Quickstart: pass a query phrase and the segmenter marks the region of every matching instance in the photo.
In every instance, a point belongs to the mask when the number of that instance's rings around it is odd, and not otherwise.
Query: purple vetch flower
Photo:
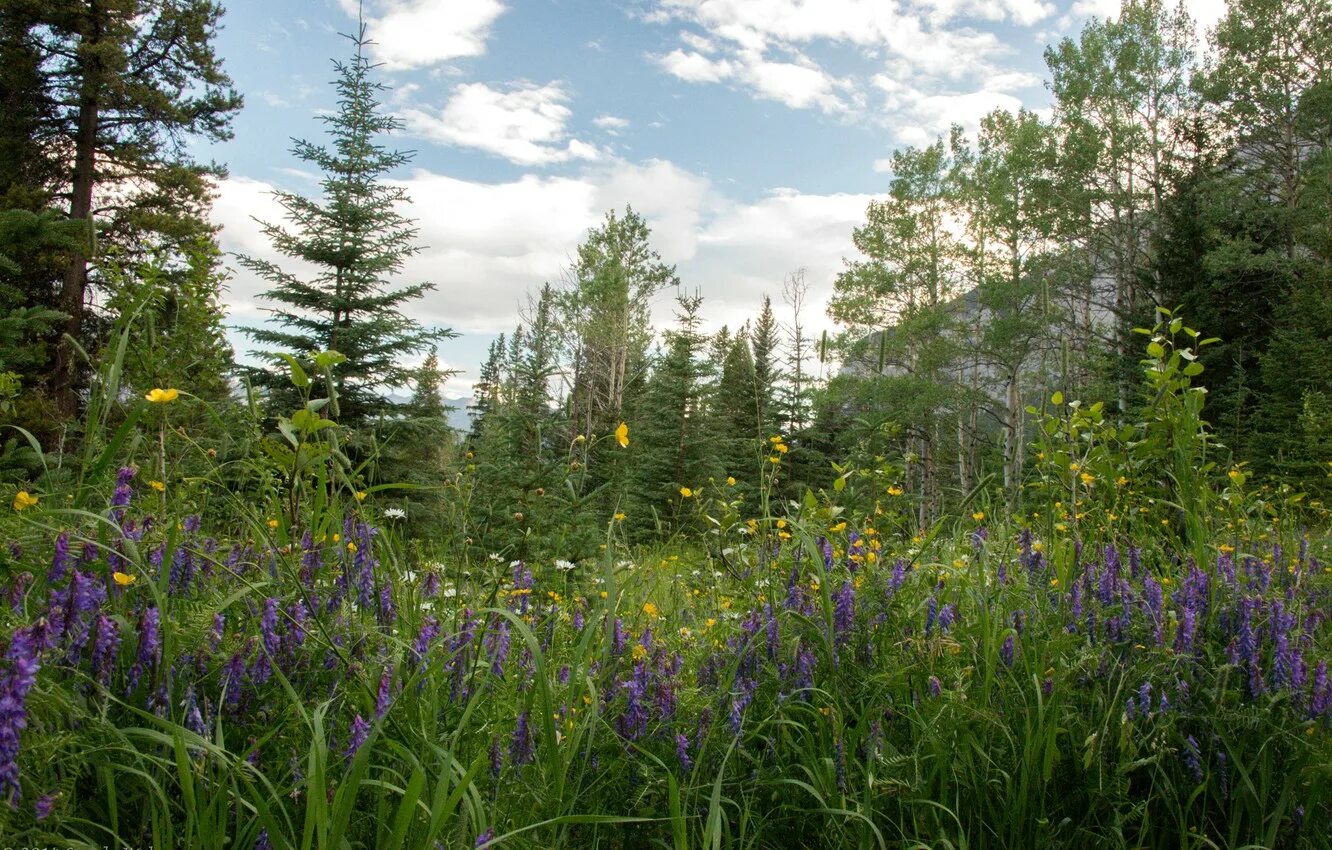
[[[370,726],[359,713],[354,717],[349,730],[349,738],[348,745],[344,752],[345,758],[349,761],[353,759],[367,740],[370,730]]]
[[[18,614],[22,609],[24,597],[33,580],[31,573],[23,572],[13,577],[8,593],[8,599],[11,609]]]
[[[40,664],[40,645],[35,636],[35,626],[25,626],[15,630],[5,654],[7,666],[0,678],[0,795],[14,806],[21,794],[17,758],[20,750],[21,732],[27,725],[26,699],[35,683]]]
[[[895,560],[895,562],[889,583],[889,587],[892,592],[896,592],[901,586],[905,580],[906,564],[903,559],[899,558]]]
[[[303,600],[297,599],[288,605],[288,629],[286,637],[289,653],[302,646],[307,635],[307,626],[310,614],[306,604]]]
[[[37,821],[44,821],[52,814],[58,794],[55,792],[49,792],[40,797],[34,804],[34,816]]]
[[[1144,718],[1149,717],[1151,710],[1151,696],[1152,686],[1149,680],[1141,685],[1138,692],[1139,710]]]
[[[575,609],[572,620],[572,627],[575,632],[581,632],[584,626],[584,616],[581,606]]]
[[[834,748],[834,756],[835,776],[838,789],[844,794],[847,786],[846,769],[846,756],[844,742],[839,734],[836,738]]]
[[[780,640],[778,620],[770,603],[765,603],[764,614],[766,621],[766,647],[769,660],[776,661],[780,647]]]
[[[975,553],[979,553],[983,550],[985,542],[988,538],[988,530],[983,526],[978,525],[972,532],[970,537],[972,548]]]
[[[117,658],[121,640],[118,622],[106,615],[102,614],[97,617],[97,631],[93,646],[91,662],[94,679],[105,688],[109,686],[110,674]]]
[[[682,771],[687,772],[692,769],[693,762],[689,754],[689,740],[687,736],[681,733],[677,733],[675,737],[676,749],[676,754],[681,767]]]
[[[529,722],[529,713],[525,710],[519,714],[511,742],[509,755],[511,763],[515,766],[521,766],[531,760],[533,754],[531,736],[528,726]]]
[[[438,620],[432,615],[426,615],[413,645],[413,662],[418,665],[424,658],[430,647],[440,634],[440,626]]]
[[[834,594],[834,616],[833,620],[834,634],[837,643],[843,644],[850,638],[850,634],[854,624],[855,592],[851,581],[846,580],[839,591]]]
[[[819,536],[816,542],[821,553],[826,571],[831,571],[833,564],[833,547],[831,542],[825,536]]]
[[[1316,667],[1312,686],[1309,713],[1311,718],[1316,718],[1328,714],[1332,706],[1332,686],[1329,682],[1328,671],[1328,662],[1320,661]]]
[[[956,619],[956,606],[952,603],[946,603],[940,610],[938,618],[938,622],[941,632],[948,632]]]
[[[1159,695],[1158,710],[1161,715],[1168,713],[1170,708],[1170,703],[1167,692],[1163,689]]]
[[[379,592],[379,608],[378,612],[380,624],[385,628],[389,628],[396,622],[397,610],[394,600],[391,582],[385,581]]]
[[[487,648],[491,658],[491,669],[493,675],[503,677],[503,668],[508,656],[510,645],[510,636],[508,623],[506,619],[497,617],[495,625],[487,634]]]
[[[1052,696],[1054,685],[1053,679],[1050,677],[1045,677],[1041,685],[1043,697],[1047,698]]]
[[[488,753],[492,778],[498,778],[502,771],[503,763],[503,759],[501,747],[498,737],[492,736],[489,747]]]
[[[942,691],[941,683],[937,676],[931,675],[928,680],[928,689],[931,696],[936,698],[940,696]]]
[[[494,840],[495,835],[493,827],[488,828],[478,836],[474,844],[474,848],[482,848],[486,846]]]
[[[1197,784],[1202,784],[1204,777],[1198,743],[1194,736],[1190,735],[1186,737],[1183,755],[1184,762]]]
[[[212,622],[212,627],[209,633],[209,650],[211,654],[216,652],[224,636],[225,626],[225,615],[221,613],[215,613]]]
[[[382,673],[377,692],[376,709],[376,719],[383,719],[392,703],[392,671],[389,667],[385,667]]]
[[[64,577],[70,565],[70,544],[69,533],[66,531],[57,536],[55,541],[52,562],[47,578],[49,584],[54,584]]]
[[[928,637],[931,633],[936,622],[938,610],[938,602],[936,597],[932,596],[928,599],[927,611],[927,615],[925,623],[925,635]]]
[[[207,729],[198,702],[194,687],[192,684],[187,687],[182,706],[184,718],[184,724],[189,730],[202,737],[206,737]]]
[[[254,850],[272,850],[272,844],[266,828],[261,828],[255,841]]]
[[[253,644],[253,638],[249,638],[242,649],[235,652],[224,665],[222,678],[224,690],[225,704],[228,708],[235,709],[239,707],[242,695],[246,665],[246,660]]]
[[[814,687],[814,676],[817,664],[817,655],[802,641],[797,650],[795,662],[793,666],[793,687],[799,691],[806,691]],[[808,699],[808,693],[801,693],[801,699]]]
[[[421,589],[422,597],[426,599],[432,599],[439,594],[441,587],[441,580],[438,572],[432,569],[426,573],[423,579]]]
[[[1197,615],[1193,607],[1187,605],[1183,609],[1181,619],[1175,636],[1174,651],[1178,654],[1183,655],[1192,652],[1197,625]]]
[[[70,583],[69,606],[65,623],[65,640],[69,649],[69,658],[72,663],[76,664],[89,637],[94,613],[104,602],[106,598],[105,586],[91,575],[75,569]]]
[[[1006,667],[1011,667],[1014,660],[1014,648],[1015,644],[1013,635],[1009,633],[1006,637],[1000,649],[1000,658]]]
[[[161,655],[160,612],[154,605],[146,609],[140,619],[138,630],[139,635],[136,659],[129,672],[129,685],[126,693],[131,693],[138,687],[143,673],[155,671]]]
[[[611,650],[612,654],[617,656],[623,654],[625,646],[626,636],[624,631],[622,619],[617,617],[613,622],[612,641],[612,645]]]
[[[129,505],[133,493],[130,484],[137,472],[137,467],[121,467],[118,472],[110,506],[114,509],[121,509]]]

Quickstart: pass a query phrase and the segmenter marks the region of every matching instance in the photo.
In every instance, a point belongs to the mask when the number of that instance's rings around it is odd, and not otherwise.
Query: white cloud
[[[664,70],[682,80],[695,83],[710,82],[719,82],[731,76],[733,72],[733,64],[725,60],[713,60],[699,53],[685,51],[678,48],[663,56],[656,57],[656,61]]]
[[[413,200],[406,213],[418,219],[423,250],[406,262],[402,282],[429,280],[437,285],[412,312],[422,323],[452,327],[466,336],[449,347],[451,361],[473,371],[484,350],[479,338],[511,329],[528,294],[547,281],[557,281],[590,228],[600,223],[606,211],[630,204],[644,216],[652,230],[651,242],[667,263],[676,264],[686,290],[702,289],[708,326],[737,325],[753,315],[762,293],[779,294],[784,274],[805,266],[812,285],[808,321],[817,328],[826,325],[820,307],[845,254],[851,253],[850,230],[862,221],[869,196],[845,194],[813,195],[780,188],[753,202],[728,199],[706,178],[662,159],[636,163],[614,160],[587,165],[578,177],[526,175],[516,180],[494,183],[469,181],[421,170],[400,182]],[[213,214],[224,250],[277,260],[285,268],[306,276],[312,270],[275,255],[251,215],[277,224],[283,217],[267,183],[237,176],[220,182]],[[263,303],[257,297],[268,285],[238,268],[227,293],[231,322],[244,325],[264,320]],[[655,312],[660,321],[669,323],[673,305],[669,294],[662,294]],[[472,382],[465,374],[454,383],[461,388]]]
[[[998,108],[1015,112],[1023,105],[1020,99],[1004,91],[988,88],[970,92],[948,92],[936,94],[926,94],[886,75],[880,75],[875,78],[875,84],[884,94],[886,107],[899,117],[896,123],[896,137],[907,144],[920,146],[932,143],[938,136],[947,134],[954,124],[961,125],[968,135],[974,138],[983,116]],[[881,161],[876,161],[875,170],[890,170],[890,168],[879,169]]]
[[[494,89],[483,83],[468,83],[457,86],[442,111],[435,115],[418,108],[404,109],[402,116],[408,132],[438,142],[485,151],[521,165],[543,165],[577,159],[592,160],[602,155],[594,145],[568,137],[566,126],[573,112],[565,105],[570,98],[560,83],[541,85],[519,82],[504,90]]]
[[[621,117],[609,114],[602,114],[593,119],[593,124],[597,127],[604,130],[613,135],[618,135],[619,131],[629,128],[630,120]]]
[[[372,0],[367,2],[365,14],[373,58],[393,71],[432,66],[453,58],[478,56],[484,53],[492,24],[506,9],[499,0]],[[357,0],[341,0],[344,10],[354,17],[357,13]]]

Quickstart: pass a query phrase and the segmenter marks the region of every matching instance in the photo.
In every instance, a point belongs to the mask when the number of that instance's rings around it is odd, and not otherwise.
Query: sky
[[[930,142],[956,122],[973,133],[983,115],[996,108],[1049,111],[1043,49],[1079,32],[1089,18],[1115,14],[1115,0],[367,0],[363,10],[386,106],[405,126],[385,141],[415,155],[393,178],[408,191],[423,250],[406,264],[402,281],[436,284],[411,314],[424,324],[460,334],[439,347],[442,364],[457,371],[444,388],[446,397],[466,398],[491,340],[513,328],[529,295],[570,267],[576,247],[609,210],[633,205],[652,227],[651,243],[677,271],[685,291],[702,293],[707,327],[737,326],[754,315],[765,292],[780,306],[783,279],[800,268],[810,286],[805,322],[816,331],[832,327],[823,309],[869,200],[886,192],[892,151]],[[358,10],[357,0],[230,0],[216,46],[245,103],[229,141],[197,145],[196,155],[227,165],[213,210],[224,251],[280,260],[293,272],[301,268],[273,254],[256,221],[281,222],[273,189],[317,195],[318,175],[290,152],[293,138],[321,141],[333,101],[334,60],[350,58]],[[250,346],[238,328],[264,321],[263,282],[233,266],[225,295],[231,339],[242,357]],[[1225,0],[1185,0],[1202,33],[1220,16]],[[674,292],[661,294],[653,314],[663,326],[671,320]]]

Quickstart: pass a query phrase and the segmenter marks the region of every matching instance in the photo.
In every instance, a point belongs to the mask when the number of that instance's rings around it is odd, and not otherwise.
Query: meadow
[[[518,560],[459,541],[406,540],[394,485],[359,490],[341,471],[337,427],[316,398],[278,424],[291,452],[249,459],[243,473],[270,482],[257,499],[225,484],[216,456],[171,422],[203,404],[176,387],[131,396],[117,384],[115,361],[100,372],[78,476],[46,470],[48,488],[17,491],[0,527],[6,540],[0,711],[0,828],[7,846],[261,848],[414,847],[1328,847],[1332,784],[1328,516],[1321,503],[1199,460],[1209,446],[1170,323],[1157,326],[1143,373],[1158,393],[1147,421],[1106,431],[1098,406],[1052,397],[1039,413],[1038,464],[1019,511],[977,488],[935,523],[921,529],[891,462],[846,468],[833,486],[743,517],[736,484],[714,481],[679,493],[703,531],[636,546],[622,534],[622,512],[606,515],[597,558]],[[776,434],[763,443],[766,492],[779,481],[791,444]],[[478,470],[467,465],[446,489],[443,504],[464,503]],[[627,424],[595,440],[628,452],[635,434]]]

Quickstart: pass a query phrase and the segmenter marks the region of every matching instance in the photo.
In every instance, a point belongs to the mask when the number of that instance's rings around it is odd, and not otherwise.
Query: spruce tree
[[[401,405],[389,399],[388,389],[408,384],[412,373],[402,362],[411,355],[427,350],[434,341],[455,335],[449,329],[425,329],[404,310],[434,286],[428,283],[397,285],[392,280],[408,258],[418,252],[416,225],[396,208],[409,200],[405,189],[382,182],[384,177],[410,160],[412,154],[383,147],[376,138],[400,128],[402,122],[384,112],[378,95],[387,87],[372,80],[364,24],[351,40],[355,49],[351,62],[335,62],[338,111],[323,118],[329,129],[328,145],[296,140],[292,153],[322,171],[323,198],[313,200],[291,192],[275,192],[290,227],[264,222],[263,231],[280,253],[314,266],[317,272],[307,281],[271,262],[251,257],[239,257],[240,263],[272,284],[262,297],[273,304],[271,324],[244,330],[262,349],[252,352],[270,366],[255,372],[255,382],[265,387],[279,412],[292,403],[284,353],[307,359],[314,351],[335,350],[347,357],[334,374],[340,420],[352,425],[399,413]]]
[[[780,430],[780,417],[777,410],[777,386],[780,378],[779,330],[770,299],[765,293],[759,315],[754,325],[751,338],[758,405],[758,424],[763,430],[774,433]]]

